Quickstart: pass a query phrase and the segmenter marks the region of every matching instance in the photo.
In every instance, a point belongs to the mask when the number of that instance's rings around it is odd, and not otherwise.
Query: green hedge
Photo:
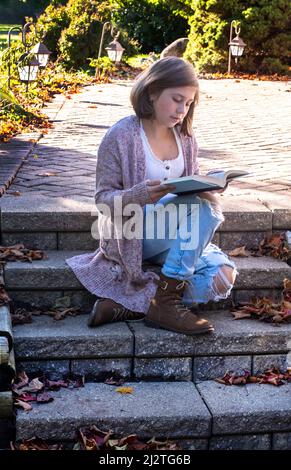
[[[186,17],[191,13],[190,4],[190,0],[129,0],[116,0],[117,7],[113,12],[113,16],[118,24],[127,31],[129,36],[138,42],[142,53],[155,52],[159,53],[169,44],[178,38],[187,36],[189,32],[189,25]]]
[[[37,24],[37,28],[41,33],[44,42],[53,53],[52,58],[54,59],[58,58],[65,68],[75,70],[89,65],[89,58],[96,58],[98,54],[103,24],[112,19],[112,7],[116,5],[114,0],[68,0],[66,5],[50,5],[39,18]],[[128,34],[125,30],[121,30],[120,41],[129,54],[136,53],[138,49],[136,44],[128,38]],[[109,31],[106,31],[103,46],[105,47],[112,39]]]
[[[200,71],[227,71],[228,47],[230,26],[231,20],[239,20],[241,27],[240,35],[247,45],[244,54],[238,63],[237,70],[249,73],[277,73],[282,74],[290,72],[291,58],[291,0],[193,0],[191,5],[193,13],[189,19],[191,27],[188,47],[184,56],[194,62],[196,67]]]

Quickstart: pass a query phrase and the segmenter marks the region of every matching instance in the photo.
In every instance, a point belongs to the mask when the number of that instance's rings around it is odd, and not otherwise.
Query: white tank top
[[[152,150],[146,135],[141,121],[140,120],[141,130],[141,136],[143,144],[144,151],[146,156],[146,179],[150,179],[153,180],[157,179],[161,181],[182,176],[184,169],[184,160],[180,138],[175,128],[173,128],[174,133],[176,140],[178,148],[178,155],[175,159],[167,160],[162,160],[155,156]]]

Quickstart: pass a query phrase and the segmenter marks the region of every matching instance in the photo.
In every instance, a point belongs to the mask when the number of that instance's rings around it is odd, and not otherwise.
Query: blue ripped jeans
[[[216,301],[228,297],[233,286],[219,267],[226,265],[232,267],[236,271],[234,263],[215,245],[210,242],[216,230],[224,219],[220,209],[208,201],[193,194],[167,194],[156,203],[146,205],[144,209],[143,260],[162,267],[162,273],[166,276],[189,281],[183,297],[183,303],[189,306],[194,303],[206,303],[211,300]],[[215,281],[219,276],[220,286],[224,284],[223,294],[217,287]]]

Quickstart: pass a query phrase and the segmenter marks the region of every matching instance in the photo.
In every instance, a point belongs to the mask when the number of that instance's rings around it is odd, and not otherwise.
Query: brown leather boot
[[[200,319],[187,308],[182,302],[183,293],[187,285],[187,281],[183,281],[167,277],[161,273],[157,291],[155,296],[151,302],[150,307],[145,319],[145,324],[148,326],[159,327],[188,335],[194,335],[214,331],[212,326],[206,319]]]
[[[142,313],[138,312],[134,312],[126,308],[110,299],[106,298],[99,298],[95,303],[89,316],[87,324],[91,327],[97,326],[108,323],[127,320],[132,321],[142,320],[146,316]]]

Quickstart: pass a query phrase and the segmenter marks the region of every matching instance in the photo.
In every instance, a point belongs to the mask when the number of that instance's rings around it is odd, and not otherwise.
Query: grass
[[[20,26],[21,28],[21,25],[13,24],[0,24],[0,51],[5,49],[8,45],[7,41],[8,37],[8,32],[11,27],[16,26]],[[19,33],[17,31],[13,31],[11,35],[12,40],[18,36]]]

